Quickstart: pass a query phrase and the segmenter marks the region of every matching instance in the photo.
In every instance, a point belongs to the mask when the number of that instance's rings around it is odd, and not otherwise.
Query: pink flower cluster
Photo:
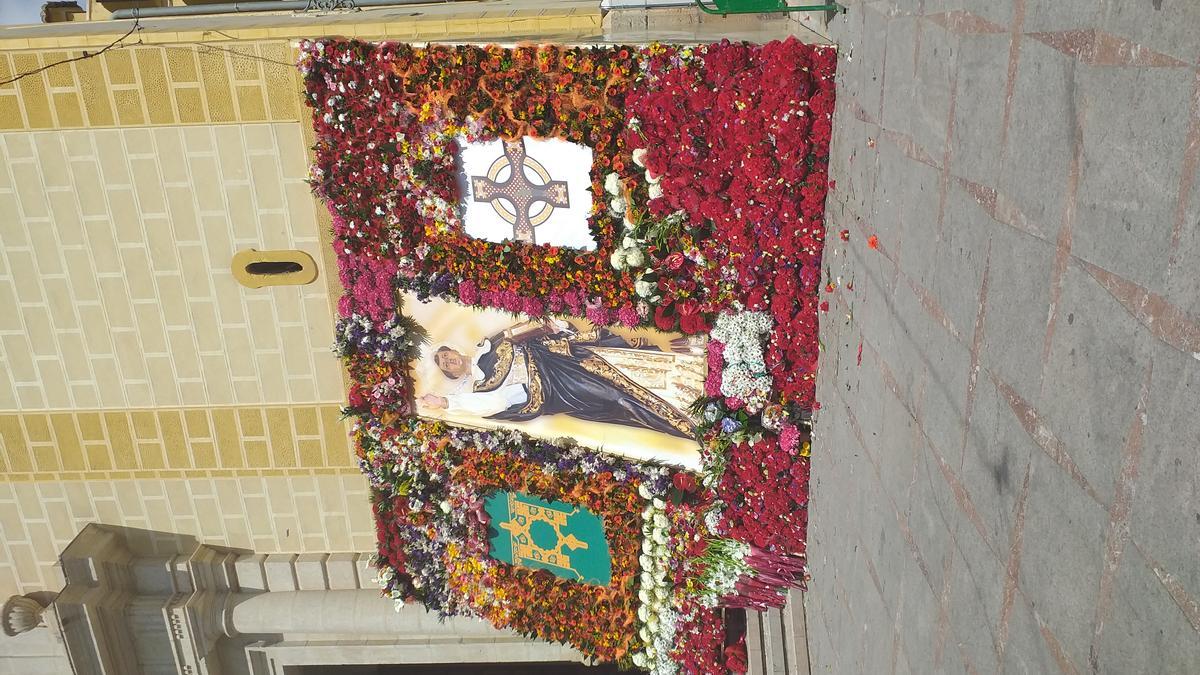
[[[724,367],[724,360],[723,356],[724,346],[720,341],[710,339],[707,346],[707,363],[708,369],[705,381],[705,395],[711,397],[721,397],[722,372]]]
[[[362,255],[339,255],[339,279],[346,292],[339,300],[339,314],[343,317],[358,314],[367,316],[376,323],[383,323],[396,314],[395,282],[398,266],[394,258]]]

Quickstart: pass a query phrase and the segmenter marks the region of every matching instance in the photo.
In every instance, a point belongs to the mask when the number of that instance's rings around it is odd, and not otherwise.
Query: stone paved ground
[[[806,597],[813,673],[1200,673],[1200,174],[1200,6],[1193,0],[887,0],[850,3],[850,12],[829,27],[841,50],[826,265],[841,286],[827,296],[813,474],[810,544],[813,590]]]

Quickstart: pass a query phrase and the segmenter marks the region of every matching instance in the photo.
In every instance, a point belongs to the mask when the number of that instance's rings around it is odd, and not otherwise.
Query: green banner
[[[500,561],[533,569],[546,569],[558,576],[591,584],[608,585],[611,581],[611,557],[601,518],[586,509],[562,502],[549,502],[521,492],[498,492],[486,497],[484,507],[491,519],[490,556]]]

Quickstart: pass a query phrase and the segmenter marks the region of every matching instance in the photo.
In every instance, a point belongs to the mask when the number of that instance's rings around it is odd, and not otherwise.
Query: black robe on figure
[[[689,439],[695,436],[695,424],[676,408],[628,377],[592,351],[591,347],[636,348],[623,338],[603,327],[582,333],[552,332],[541,331],[515,338],[500,334],[489,337],[492,349],[478,360],[477,365],[483,373],[483,379],[475,383],[473,390],[477,392],[493,391],[501,385],[514,364],[515,348],[518,344],[524,354],[529,376],[526,386],[528,402],[515,405],[487,418],[515,422],[527,421],[543,415],[564,414],[583,420],[647,429]]]

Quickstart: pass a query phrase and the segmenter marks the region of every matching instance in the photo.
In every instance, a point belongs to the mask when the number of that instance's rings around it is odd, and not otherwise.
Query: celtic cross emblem
[[[555,208],[570,208],[566,181],[552,181],[549,173],[538,161],[527,155],[524,138],[513,141],[504,141],[504,154],[496,159],[489,168],[486,176],[472,176],[472,189],[475,202],[490,202],[496,213],[513,227],[513,240],[536,244],[534,229],[548,219]],[[506,166],[510,169],[508,177],[502,181],[497,180],[500,173]],[[527,167],[543,182],[535,184],[527,174]],[[535,213],[531,213],[531,207],[536,202],[541,202],[545,205]]]

